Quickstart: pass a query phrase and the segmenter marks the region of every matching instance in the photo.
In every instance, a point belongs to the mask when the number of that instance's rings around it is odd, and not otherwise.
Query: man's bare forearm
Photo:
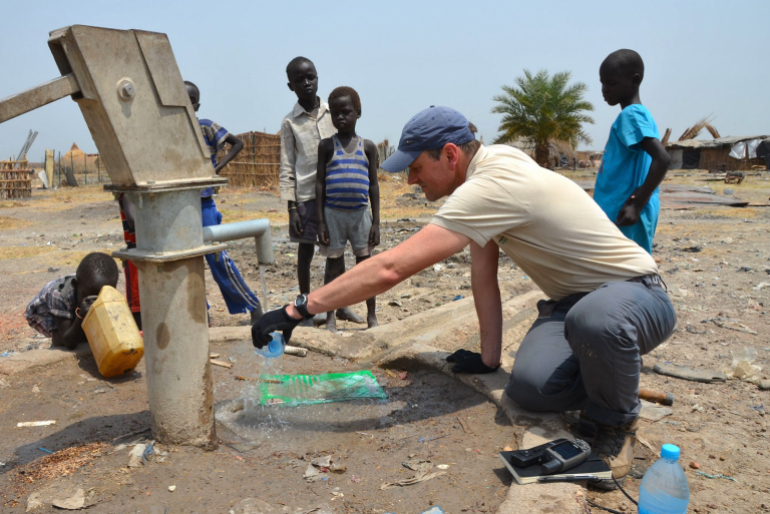
[[[430,224],[413,236],[394,248],[370,258],[358,264],[330,283],[309,294],[308,311],[312,314],[329,311],[364,301],[383,292],[428,266],[446,259],[467,245],[471,241],[467,236]],[[291,317],[300,318],[299,313],[290,305],[287,312]]]
[[[480,327],[480,341],[482,360],[488,367],[495,368],[500,363],[502,340],[502,307],[499,286],[497,276],[499,253],[498,245],[491,241],[483,248],[475,243],[471,244],[472,269],[471,276],[473,297]]]

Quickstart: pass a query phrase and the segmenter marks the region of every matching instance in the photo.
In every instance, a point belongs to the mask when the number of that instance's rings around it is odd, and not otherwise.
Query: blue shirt
[[[230,134],[227,130],[209,119],[198,119],[204,138],[206,144],[209,150],[212,166],[216,168],[217,162],[216,156],[218,151],[225,145],[225,141]],[[206,198],[211,197],[214,193],[213,187],[208,187],[201,194],[201,198]]]
[[[603,156],[601,167],[597,175],[594,193],[594,199],[613,222],[617,219],[620,209],[637,188],[643,184],[647,176],[652,160],[651,156],[643,150],[640,144],[646,137],[659,139],[659,131],[651,114],[647,108],[639,104],[632,104],[623,109],[612,126]],[[659,193],[657,187],[647,204],[642,210],[639,221],[631,226],[619,227],[622,233],[634,241],[651,254],[653,237],[656,229],[659,211]]]

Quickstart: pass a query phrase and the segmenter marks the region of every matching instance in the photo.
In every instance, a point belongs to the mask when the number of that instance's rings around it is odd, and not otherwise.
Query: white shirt
[[[571,294],[591,292],[607,282],[622,281],[659,272],[653,258],[635,242],[627,238],[583,189],[567,178],[537,165],[532,159],[520,150],[505,145],[494,145],[480,148],[469,164],[465,182],[452,193],[433,218],[432,223],[465,235],[483,247],[492,239],[550,298],[557,300]]]
[[[328,105],[321,99],[316,117],[306,110],[297,102],[292,110],[283,120],[281,126],[281,158],[279,176],[279,181],[282,201],[304,202],[315,199],[315,192],[318,152],[318,147],[321,140],[332,136],[336,131],[332,123]]]

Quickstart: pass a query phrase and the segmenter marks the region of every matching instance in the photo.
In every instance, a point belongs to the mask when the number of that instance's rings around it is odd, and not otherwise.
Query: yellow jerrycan
[[[90,308],[83,321],[82,326],[93,353],[100,373],[106,378],[122,375],[133,371],[137,364],[141,359],[144,353],[143,339],[134,320],[129,307],[123,295],[111,286],[103,286],[97,298]]]

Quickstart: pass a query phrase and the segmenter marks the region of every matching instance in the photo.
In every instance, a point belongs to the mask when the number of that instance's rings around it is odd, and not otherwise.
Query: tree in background
[[[493,113],[504,114],[498,130],[502,132],[493,142],[494,144],[505,143],[518,139],[527,140],[535,145],[535,162],[544,167],[548,165],[549,149],[550,142],[563,141],[570,143],[574,149],[578,143],[591,144],[592,140],[583,129],[583,124],[595,122],[585,112],[593,111],[593,105],[582,98],[588,88],[586,84],[580,82],[569,85],[570,72],[559,72],[550,77],[546,70],[542,70],[533,76],[528,70],[524,70],[524,76],[516,79],[516,87],[502,86],[504,93],[493,98],[498,104],[492,109]]]

